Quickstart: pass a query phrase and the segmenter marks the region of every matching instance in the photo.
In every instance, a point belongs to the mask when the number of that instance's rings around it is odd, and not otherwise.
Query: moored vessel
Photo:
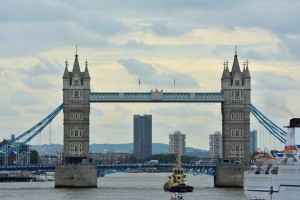
[[[166,181],[163,187],[165,191],[178,192],[192,192],[194,188],[188,184],[186,177],[185,173],[184,175],[184,170],[182,167],[181,162],[180,155],[178,155],[177,162],[176,166],[175,164],[172,170],[172,174],[173,175],[169,176],[167,183]]]
[[[282,200],[288,199],[291,200],[299,200],[300,192],[300,152],[298,147],[295,143],[295,128],[300,128],[300,118],[295,118],[290,120],[290,124],[288,127],[286,144],[283,153],[271,155],[267,150],[268,158],[262,163],[260,162],[255,165],[252,165],[250,169],[244,173],[244,189],[245,195],[252,198],[256,197],[260,197],[265,199]]]

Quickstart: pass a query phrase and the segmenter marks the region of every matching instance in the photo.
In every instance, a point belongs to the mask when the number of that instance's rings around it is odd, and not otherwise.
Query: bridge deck
[[[175,92],[173,93],[160,91],[152,91],[148,93],[143,92],[139,93],[130,93],[132,92],[126,93],[96,92],[90,92],[90,102],[103,102],[101,103],[110,102],[126,102],[131,103],[129,102],[152,103],[205,103],[203,102],[209,103],[209,102],[213,103],[217,103],[224,102],[225,100],[223,93],[181,93]]]

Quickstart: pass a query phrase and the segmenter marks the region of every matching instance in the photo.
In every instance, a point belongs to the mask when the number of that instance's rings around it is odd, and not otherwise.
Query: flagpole
[[[174,95],[175,93],[175,75],[174,77]]]
[[[141,95],[140,94],[140,76],[139,79],[139,92],[138,97],[139,99]]]

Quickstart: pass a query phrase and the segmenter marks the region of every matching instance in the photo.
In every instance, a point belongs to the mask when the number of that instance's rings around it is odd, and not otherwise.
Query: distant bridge
[[[129,171],[133,170],[152,169],[154,168],[159,169],[167,169],[171,170],[174,165],[175,164],[167,163],[159,163],[157,164],[109,164],[105,165],[103,164],[97,165],[97,169],[99,170],[102,175],[113,173]],[[216,166],[211,164],[191,164],[183,163],[182,166],[185,170],[193,173],[211,175],[211,176],[215,176],[215,172]],[[55,170],[55,165],[16,165],[12,166],[0,166],[0,171],[18,171],[16,170],[24,171],[28,171],[49,170]]]

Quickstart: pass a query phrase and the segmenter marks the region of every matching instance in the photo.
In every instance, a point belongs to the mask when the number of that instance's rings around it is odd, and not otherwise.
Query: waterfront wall
[[[57,165],[55,168],[55,188],[96,188],[97,186],[97,167],[98,166],[89,164],[87,165]]]
[[[221,188],[243,188],[244,176],[244,171],[250,168],[249,167],[248,165],[217,165],[216,168],[216,175],[214,178],[214,187]]]

